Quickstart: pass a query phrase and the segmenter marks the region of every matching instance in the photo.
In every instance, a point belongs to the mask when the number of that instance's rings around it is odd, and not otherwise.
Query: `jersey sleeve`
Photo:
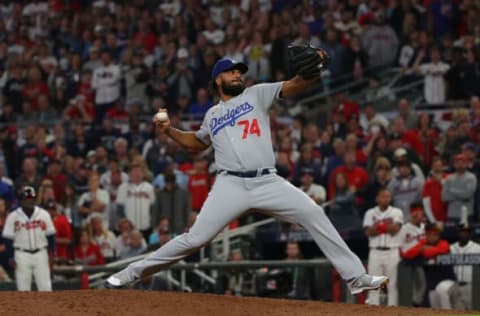
[[[207,145],[211,145],[211,141],[210,136],[208,123],[210,114],[207,111],[207,113],[204,117],[203,121],[199,129],[195,133],[196,138],[200,140],[202,142]]]
[[[365,228],[367,227],[371,227],[373,226],[373,222],[372,213],[369,209],[369,211],[367,211],[364,217],[363,223],[363,227]]]
[[[46,217],[45,215],[46,230],[45,232],[47,236],[53,235],[56,234],[56,230],[51,217],[50,214],[46,213],[48,212],[46,210],[45,212]]]
[[[5,224],[3,230],[2,235],[4,238],[13,239],[14,239],[14,221],[15,211],[14,211],[7,216]]]
[[[403,213],[400,209],[396,209],[395,214],[394,212],[393,219],[394,223],[399,224],[403,224],[404,222],[404,218]]]
[[[257,95],[258,105],[259,106],[266,110],[270,108],[273,102],[280,97],[280,95],[283,86],[283,82],[277,82],[273,83],[264,83],[255,85],[249,88],[248,93],[252,93]]]

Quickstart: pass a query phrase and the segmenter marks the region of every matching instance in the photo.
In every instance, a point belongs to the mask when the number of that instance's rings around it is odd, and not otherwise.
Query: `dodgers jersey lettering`
[[[274,168],[275,160],[271,138],[268,110],[275,99],[279,97],[283,82],[275,82],[255,85],[245,89],[243,93],[225,102],[221,101],[207,111],[200,129],[196,133],[196,137],[208,145],[212,144],[215,151],[215,159],[218,169],[235,171],[254,170],[261,168]]]

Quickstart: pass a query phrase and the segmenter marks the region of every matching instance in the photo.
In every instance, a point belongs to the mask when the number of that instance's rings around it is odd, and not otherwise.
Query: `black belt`
[[[34,254],[45,249],[45,248],[34,249],[32,250],[18,248],[14,248],[15,250],[28,253],[33,254]]]
[[[457,285],[464,286],[469,284],[469,282],[461,281],[457,283],[459,284]]]
[[[386,251],[395,249],[397,248],[385,247],[375,247],[374,249],[382,251]]]
[[[244,178],[252,178],[264,175],[276,173],[275,169],[269,168],[265,168],[263,169],[256,170],[242,171],[217,170],[217,174],[226,174]]]

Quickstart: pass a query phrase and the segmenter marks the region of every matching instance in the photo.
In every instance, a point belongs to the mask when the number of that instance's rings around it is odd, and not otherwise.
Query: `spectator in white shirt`
[[[326,192],[323,186],[318,184],[314,183],[314,173],[313,169],[307,168],[303,168],[300,180],[301,182],[301,190],[305,192],[309,196],[318,204],[320,205],[325,202],[326,198]]]
[[[424,51],[420,51],[414,66],[414,70],[425,77],[424,82],[424,97],[428,104],[440,104],[445,102],[446,96],[446,86],[444,76],[450,68],[450,65],[441,61],[441,53],[439,48],[432,48],[430,56],[431,60],[430,62],[419,65],[420,61],[424,58],[425,54]]]
[[[88,184],[89,190],[81,195],[77,203],[78,207],[78,212],[83,218],[82,222],[82,226],[86,224],[88,219],[89,220],[92,216],[97,215],[102,218],[103,223],[104,227],[108,227],[109,223],[109,208],[110,198],[108,192],[100,188],[99,177],[97,173],[92,173],[89,178]]]
[[[94,70],[92,78],[92,87],[95,91],[96,118],[97,122],[101,122],[107,110],[111,108],[120,96],[121,76],[120,67],[112,62],[110,52],[106,51],[103,51],[101,57],[102,65]]]

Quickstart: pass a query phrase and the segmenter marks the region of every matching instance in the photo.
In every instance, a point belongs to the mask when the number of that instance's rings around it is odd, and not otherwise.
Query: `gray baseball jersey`
[[[125,273],[131,277],[148,275],[181,259],[200,248],[207,243],[230,222],[250,209],[260,210],[264,213],[286,221],[299,224],[309,231],[320,248],[345,280],[353,279],[365,273],[365,269],[360,260],[348,247],[333,226],[321,207],[302,191],[274,173],[248,177],[232,175],[223,173],[218,175],[214,185],[194,224],[188,232],[178,236],[143,260],[133,263],[127,267]],[[237,171],[251,171],[274,168],[275,161],[271,139],[268,111],[272,103],[280,94],[283,82],[267,84],[260,84],[247,88],[239,95],[225,102],[220,102],[207,112],[200,129],[195,134],[198,139],[214,148],[216,164],[219,170]]]
[[[214,147],[216,164],[219,169],[236,171],[249,170],[255,170],[259,168],[273,168],[275,164],[275,159],[272,147],[268,110],[274,100],[279,96],[282,86],[282,82],[267,84],[261,84],[246,88],[242,94],[225,102],[221,102],[209,109],[205,116],[200,129],[196,132],[196,136],[205,143]]]

